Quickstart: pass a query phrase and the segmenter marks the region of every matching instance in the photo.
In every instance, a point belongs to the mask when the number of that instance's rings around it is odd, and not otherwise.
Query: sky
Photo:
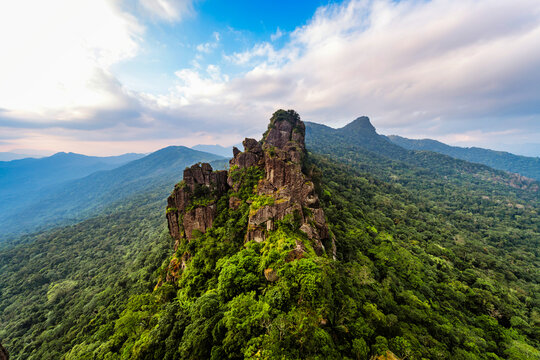
[[[171,145],[220,144],[226,146],[239,143],[244,137],[260,138],[272,113],[279,108],[295,109],[304,120],[340,127],[362,115],[369,116],[379,133],[416,138],[432,138],[456,146],[476,146],[540,157],[540,0],[405,0],[295,1],[141,0],[7,0],[0,3],[0,152],[51,154],[62,150],[100,156],[134,152],[149,152]]]

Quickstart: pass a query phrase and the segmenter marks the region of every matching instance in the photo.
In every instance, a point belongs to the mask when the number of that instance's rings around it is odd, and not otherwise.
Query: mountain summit
[[[351,132],[349,131],[358,132],[363,132],[367,134],[376,134],[376,130],[375,128],[371,123],[369,117],[365,116],[362,116],[357,118],[353,121],[348,124],[340,130]]]
[[[299,231],[317,255],[323,255],[326,251],[323,241],[331,245],[331,255],[335,256],[335,243],[330,233],[312,181],[302,171],[302,163],[305,156],[305,126],[296,112],[292,110],[278,110],[273,115],[267,130],[260,142],[254,139],[247,138],[243,141],[244,151],[234,148],[229,171],[212,171],[212,167],[206,163],[194,165],[184,170],[183,181],[177,185],[168,200],[167,217],[170,234],[175,240],[175,251],[184,239],[189,242],[212,227],[217,216],[222,212],[239,210],[247,213],[247,223],[243,230],[245,242],[254,241],[260,243],[270,238],[277,229],[278,223],[287,219],[295,221],[294,231]],[[191,256],[189,252],[184,252],[179,260],[173,257],[167,279],[175,278],[178,272],[178,264],[183,271]],[[294,247],[286,255],[287,261],[302,258],[308,247],[303,239],[297,238]],[[228,209],[218,209],[219,203],[223,198]]]

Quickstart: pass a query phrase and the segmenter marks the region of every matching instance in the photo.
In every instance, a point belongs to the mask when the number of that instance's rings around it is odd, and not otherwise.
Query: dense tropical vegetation
[[[427,139],[410,139],[395,135],[390,135],[387,138],[394,143],[409,150],[430,151],[436,152],[467,161],[483,164],[498,169],[520,174],[540,181],[540,157],[530,157],[517,155],[501,151],[497,151],[475,147],[463,148],[465,147],[450,146],[435,140]]]

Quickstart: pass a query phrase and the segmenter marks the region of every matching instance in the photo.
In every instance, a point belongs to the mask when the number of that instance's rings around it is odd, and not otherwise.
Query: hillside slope
[[[430,192],[434,190],[438,193],[450,179],[449,186],[460,185],[466,185],[471,190],[478,191],[485,190],[484,196],[493,190],[501,194],[510,193],[524,201],[532,201],[537,202],[540,198],[540,183],[531,179],[491,168],[485,165],[472,163],[433,152],[407,150],[389,141],[385,136],[379,135],[366,117],[361,117],[342,128],[336,129],[323,125],[306,122],[306,145],[309,150],[337,158],[344,162],[353,162],[364,170],[386,181],[396,182],[402,185]],[[485,187],[494,187],[489,190]]]
[[[0,161],[0,220],[14,213],[16,209],[35,204],[36,200],[48,195],[50,191],[69,181],[87,176],[94,172],[113,169],[145,156],[141,154],[125,154],[120,156],[104,157],[96,157],[70,153],[58,153],[49,157],[39,158],[28,158],[10,161]]]
[[[451,146],[435,140],[427,139],[423,139],[419,140],[406,138],[395,135],[391,135],[386,137],[395,144],[410,150],[427,151],[431,151],[443,154],[459,159],[482,164],[498,169],[520,174],[534,179],[540,182],[540,157],[530,157],[515,155],[507,152],[497,151],[475,147],[464,148],[464,147]]]
[[[95,172],[83,178],[73,180],[43,189],[33,196],[26,195],[26,201],[23,201],[0,214],[0,242],[15,238],[22,234],[65,223],[72,223],[86,218],[97,213],[114,202],[136,193],[146,191],[165,184],[173,184],[185,167],[195,162],[221,160],[221,156],[202,152],[179,146],[172,146],[157,151],[151,154],[111,170]]]

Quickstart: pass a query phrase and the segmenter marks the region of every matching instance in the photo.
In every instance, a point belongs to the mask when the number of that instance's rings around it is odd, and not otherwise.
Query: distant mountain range
[[[410,150],[423,151],[431,151],[447,155],[455,158],[486,165],[498,169],[520,174],[540,181],[540,157],[529,157],[511,154],[507,152],[497,151],[475,147],[461,147],[451,146],[435,140],[429,139],[410,139],[395,135],[391,135],[386,137],[395,144]]]
[[[64,223],[79,221],[103,210],[115,202],[140,192],[157,188],[167,189],[176,182],[186,166],[198,162],[214,162],[215,167],[226,168],[226,159],[232,154],[230,149],[219,145],[197,145],[190,149],[182,146],[171,146],[147,155],[133,153],[108,157],[95,157],[72,153],[59,153],[43,158],[28,158],[10,161],[0,161],[0,241],[15,238],[22,234]],[[468,162],[449,162],[454,169],[466,168],[476,173],[487,170],[478,168],[470,162],[487,165],[493,168],[520,174],[535,179],[540,179],[540,158],[533,158],[479,148],[463,148],[450,146],[434,140],[413,140],[393,135],[387,136],[379,135],[367,117],[360,117],[339,130],[315,123],[306,123],[306,139],[308,147],[313,147],[320,152],[328,152],[339,142],[341,151],[346,148],[344,141],[349,142],[357,154],[362,154],[371,159],[379,157],[380,163],[390,166],[392,162],[398,161],[425,168],[430,168],[448,160],[431,155],[425,151],[442,154]],[[371,166],[371,172],[382,171]],[[506,179],[506,183],[519,181]]]
[[[0,152],[0,161],[9,161],[27,158],[40,158],[44,156],[33,155],[10,152]]]
[[[114,168],[143,157],[145,155],[131,153],[118,156],[104,157],[97,157],[71,153],[59,152],[49,157],[39,158],[28,158],[17,160],[0,162],[0,194],[6,191],[13,192],[14,190],[23,191],[34,190],[85,176],[97,171],[113,169]]]
[[[360,117],[344,127],[336,129],[324,125],[306,122],[306,145],[309,150],[335,157],[339,157],[341,161],[354,161],[365,171],[372,173],[385,181],[399,182],[406,186],[409,181],[423,181],[422,187],[427,190],[432,191],[441,177],[445,179],[454,178],[461,183],[465,180],[471,187],[476,186],[478,179],[486,180],[492,183],[502,185],[501,192],[507,186],[523,190],[530,189],[536,201],[539,183],[533,179],[494,169],[488,166],[459,159],[432,151],[421,151],[409,150],[394,143],[386,136],[378,134],[367,117]],[[424,176],[420,177],[420,171]]]
[[[59,153],[47,158],[18,160],[0,163],[0,243],[4,240],[38,229],[68,222],[79,221],[105,208],[109,205],[132,194],[143,191],[148,188],[169,187],[177,181],[185,167],[200,161],[208,162],[222,160],[221,156],[194,150],[181,146],[172,146],[160,150],[146,156],[139,154],[128,154],[120,156],[100,158],[70,153]],[[227,161],[223,161],[215,166],[223,167]]]

